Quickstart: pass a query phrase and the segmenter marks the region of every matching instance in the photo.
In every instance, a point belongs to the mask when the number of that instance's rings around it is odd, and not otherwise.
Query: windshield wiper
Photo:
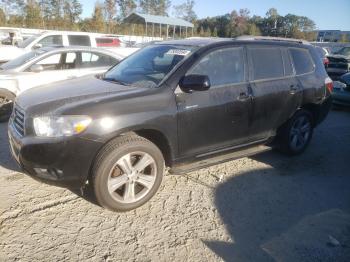
[[[126,86],[130,86],[130,84],[126,82],[118,80],[119,79],[111,78],[102,78],[102,80],[115,83],[118,84]]]

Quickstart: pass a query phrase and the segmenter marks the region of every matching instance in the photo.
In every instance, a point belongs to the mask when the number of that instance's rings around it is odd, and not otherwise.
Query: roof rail
[[[310,45],[310,43],[309,42],[305,40],[289,38],[275,37],[260,36],[256,36],[244,35],[245,36],[241,36],[234,38],[235,40],[252,41],[256,40],[267,41],[274,41],[287,42],[303,44]]]

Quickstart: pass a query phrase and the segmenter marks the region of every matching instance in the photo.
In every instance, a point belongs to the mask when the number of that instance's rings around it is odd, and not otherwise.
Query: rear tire
[[[284,124],[280,129],[278,133],[278,143],[280,151],[286,154],[291,155],[296,155],[300,154],[305,151],[311,140],[313,133],[313,118],[311,113],[307,110],[301,109],[295,113],[293,117]]]
[[[158,189],[162,181],[165,170],[165,162],[162,154],[158,147],[148,140],[142,137],[135,135],[125,135],[117,138],[108,143],[101,151],[98,155],[92,170],[92,181],[95,195],[98,203],[102,206],[113,211],[128,211],[137,208],[144,204],[154,196]]]
[[[0,90],[0,122],[4,122],[8,121],[11,115],[13,107],[13,104],[15,99],[15,95],[12,93],[6,90],[2,90],[4,89]]]

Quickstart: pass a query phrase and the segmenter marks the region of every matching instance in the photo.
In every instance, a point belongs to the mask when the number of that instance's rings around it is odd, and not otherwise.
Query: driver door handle
[[[298,85],[291,85],[290,88],[290,92],[291,94],[295,94],[298,90]]]

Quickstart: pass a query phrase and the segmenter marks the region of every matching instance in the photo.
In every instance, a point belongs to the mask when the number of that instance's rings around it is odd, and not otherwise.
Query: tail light
[[[323,62],[325,66],[328,66],[329,64],[329,60],[326,56],[324,59],[323,57]]]
[[[333,92],[333,82],[331,78],[327,77],[325,80],[325,85],[329,92]]]

